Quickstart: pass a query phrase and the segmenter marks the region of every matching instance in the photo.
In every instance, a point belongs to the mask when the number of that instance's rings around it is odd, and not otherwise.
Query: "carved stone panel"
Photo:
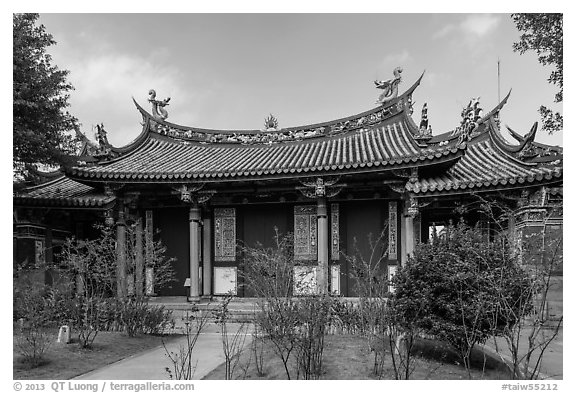
[[[331,293],[336,295],[340,295],[340,265],[332,265],[331,268]]]
[[[294,295],[313,295],[318,293],[317,279],[318,271],[318,266],[294,266]]]
[[[236,261],[236,208],[216,208],[214,211],[214,228],[215,250],[215,262],[230,261]]]
[[[389,288],[388,287],[389,292],[393,293],[394,291],[394,287],[391,283],[392,280],[395,275],[397,270],[397,266],[395,265],[389,265],[388,268],[388,274]]]
[[[294,206],[294,260],[317,260],[317,210],[316,206]]]
[[[43,266],[45,263],[45,251],[44,240],[35,240],[35,262],[36,266]]]
[[[389,202],[389,213],[388,218],[389,228],[388,251],[388,256],[389,260],[397,260],[397,256],[398,252],[397,247],[398,242],[397,225],[397,218],[398,210],[397,202]]]
[[[229,294],[233,295],[237,295],[237,267],[214,267],[214,295],[225,295]]]

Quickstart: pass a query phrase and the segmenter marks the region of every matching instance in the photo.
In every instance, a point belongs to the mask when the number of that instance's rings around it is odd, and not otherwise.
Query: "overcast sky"
[[[561,111],[561,105],[552,103],[557,88],[546,81],[551,70],[540,65],[534,53],[521,54],[513,52],[512,45],[520,37],[509,14],[41,14],[40,20],[58,43],[49,49],[55,64],[70,71],[69,79],[77,89],[71,95],[71,112],[82,122],[82,130],[92,138],[94,124],[104,123],[111,143],[119,147],[135,139],[141,130],[140,117],[131,100],[132,96],[148,110],[147,91],[153,88],[160,99],[170,96],[169,121],[179,124],[213,129],[261,129],[269,112],[277,117],[281,128],[325,121],[356,114],[374,107],[380,91],[373,86],[374,79],[391,79],[393,70],[397,65],[404,68],[401,90],[407,89],[425,69],[424,79],[415,94],[415,122],[419,122],[422,103],[428,102],[430,124],[436,134],[451,130],[459,124],[461,108],[473,97],[479,97],[485,113],[498,103],[497,60],[501,63],[501,98],[512,88],[512,94],[502,113],[503,122],[522,134],[527,133],[534,121],[539,121],[538,108],[542,103]],[[537,140],[553,144],[562,144],[562,132],[551,136],[539,132]]]

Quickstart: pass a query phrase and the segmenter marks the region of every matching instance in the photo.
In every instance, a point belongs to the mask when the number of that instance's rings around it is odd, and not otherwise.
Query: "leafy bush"
[[[397,325],[406,329],[418,328],[424,332],[450,343],[462,356],[465,366],[469,369],[469,356],[474,345],[485,342],[488,337],[501,334],[505,327],[516,324],[518,318],[522,318],[528,310],[519,310],[512,319],[498,311],[505,306],[524,303],[519,301],[529,293],[530,279],[517,263],[513,249],[504,235],[489,241],[479,228],[472,228],[461,223],[455,227],[449,227],[445,236],[441,238],[435,234],[431,242],[419,245],[405,266],[398,271],[393,280],[396,290],[393,297],[393,305]]]

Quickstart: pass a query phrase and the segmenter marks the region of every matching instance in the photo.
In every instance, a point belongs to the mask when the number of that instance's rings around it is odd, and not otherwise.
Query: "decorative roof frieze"
[[[274,116],[266,119],[264,130],[236,131],[232,130],[226,131],[211,130],[181,126],[166,122],[167,114],[164,108],[168,104],[169,98],[161,101],[155,100],[155,91],[151,89],[149,101],[153,104],[152,117],[134,101],[144,118],[144,123],[148,123],[150,131],[173,138],[209,144],[219,143],[228,144],[272,144],[288,142],[296,142],[326,136],[333,136],[352,131],[362,131],[404,111],[410,116],[413,111],[412,93],[422,80],[422,75],[414,85],[401,95],[397,95],[397,86],[399,82],[396,78],[386,81],[376,81],[378,86],[384,90],[390,92],[390,96],[382,102],[380,106],[369,111],[342,119],[311,125],[286,128],[279,128],[277,120]],[[395,71],[395,75],[400,73]]]

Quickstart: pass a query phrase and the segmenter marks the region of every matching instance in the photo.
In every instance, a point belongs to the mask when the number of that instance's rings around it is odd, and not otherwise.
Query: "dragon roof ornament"
[[[383,91],[377,100],[376,104],[380,104],[384,105],[394,99],[398,96],[398,86],[402,79],[401,74],[404,70],[400,67],[396,67],[393,71],[394,78],[386,80],[375,80],[374,83],[378,89],[382,89]]]
[[[163,100],[156,100],[156,93],[154,89],[150,89],[148,93],[149,97],[148,101],[152,104],[152,113],[155,119],[166,120],[168,117],[168,113],[164,107],[169,105],[170,97]]]

